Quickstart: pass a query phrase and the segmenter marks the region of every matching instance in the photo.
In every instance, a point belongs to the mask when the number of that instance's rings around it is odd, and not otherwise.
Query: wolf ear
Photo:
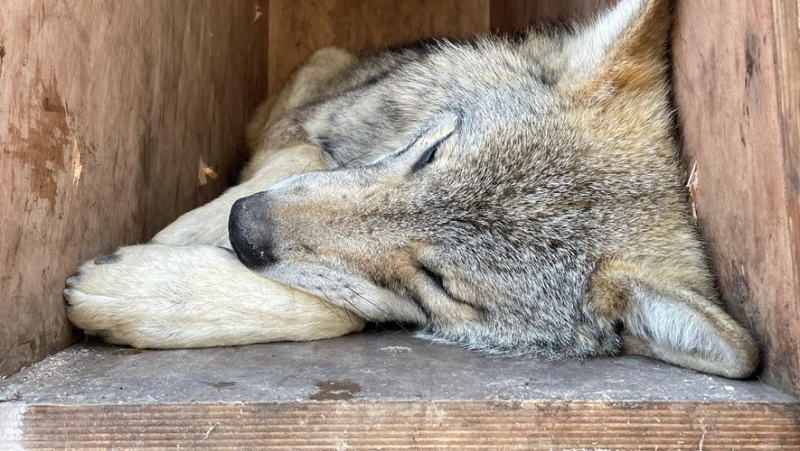
[[[602,263],[591,276],[588,295],[588,304],[596,317],[602,321],[621,323],[624,353],[642,355],[700,371],[732,378],[745,378],[753,373],[758,363],[758,350],[750,334],[744,329],[713,300],[702,294],[677,282],[669,282],[670,277],[664,274],[654,278],[651,272],[637,264],[618,260],[609,260]]]
[[[623,340],[626,353],[643,355],[701,371],[731,378],[745,378],[752,374],[758,362],[758,351],[750,335],[715,303],[689,288],[661,287],[657,288],[641,280],[627,280],[627,306],[621,318],[624,326]]]
[[[621,0],[618,4],[566,39],[563,51],[563,81],[570,87],[586,95],[623,89],[627,87],[634,88],[646,86],[655,81],[663,79],[666,66],[666,55],[671,14],[668,0]]]

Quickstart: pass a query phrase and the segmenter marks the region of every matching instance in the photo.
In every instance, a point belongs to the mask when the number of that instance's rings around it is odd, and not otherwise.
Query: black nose
[[[275,257],[273,253],[273,240],[271,230],[271,223],[268,210],[268,195],[264,193],[259,193],[237,200],[232,207],[229,218],[229,238],[233,249],[239,260],[249,267],[260,267],[275,262]]]

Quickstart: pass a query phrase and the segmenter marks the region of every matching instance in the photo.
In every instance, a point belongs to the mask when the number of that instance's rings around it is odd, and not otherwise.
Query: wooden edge
[[[118,449],[135,447],[194,448],[200,447],[278,449],[356,449],[433,448],[476,449],[520,447],[526,449],[800,449],[800,428],[798,403],[598,402],[541,401],[452,402],[411,402],[313,402],[216,405],[212,404],[53,406],[0,405],[0,419],[13,412],[15,427],[7,422],[5,434],[0,434],[0,448]]]
[[[778,99],[784,167],[784,183],[786,195],[786,207],[788,219],[789,239],[792,244],[792,267],[794,300],[800,299],[800,174],[800,107],[800,3],[796,0],[772,0],[776,64],[776,83],[778,91]],[[779,387],[800,396],[800,362],[797,352],[785,359],[776,372],[780,372]],[[796,312],[790,320],[793,325],[800,323],[800,316]],[[788,339],[796,342],[800,336],[794,334]]]

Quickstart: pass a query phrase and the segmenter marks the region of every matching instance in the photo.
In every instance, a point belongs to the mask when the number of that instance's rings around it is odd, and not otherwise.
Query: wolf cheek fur
[[[143,246],[123,249],[121,260],[113,265],[87,265],[67,293],[72,321],[88,330],[101,330],[114,341],[149,347],[184,347],[331,336],[362,327],[342,311],[377,321],[395,320],[418,323],[429,337],[490,353],[577,358],[626,352],[646,355],[690,368],[731,377],[747,377],[758,362],[752,337],[721,309],[680,182],[666,72],[666,45],[670,15],[666,0],[625,0],[576,34],[533,34],[518,43],[490,37],[470,43],[437,42],[360,59],[332,48],[318,52],[297,73],[276,102],[260,109],[247,133],[255,152],[244,182],[210,204],[185,215],[153,239],[157,243],[188,246]],[[178,270],[191,264],[193,251],[217,262],[219,287],[192,288],[197,271]],[[188,307],[154,320],[159,296],[221,318],[199,326]],[[257,311],[266,326],[238,334],[229,313],[215,310]],[[252,272],[202,245],[232,245],[243,262],[267,277],[251,279]],[[147,299],[148,315],[135,303],[101,302],[100,297]],[[113,272],[117,288],[106,294],[97,284]],[[308,165],[329,170],[300,174],[264,189]],[[170,275],[171,289],[165,290],[156,268]],[[142,267],[141,253],[158,259],[158,265]],[[295,288],[313,295],[300,302],[292,300]],[[314,325],[291,320],[292,315],[314,317]],[[232,204],[241,198],[230,217],[230,240],[224,230]],[[321,332],[325,320],[342,326]],[[135,273],[140,283],[128,282],[125,273]],[[282,313],[271,318],[263,303]],[[235,305],[218,300],[227,295]]]

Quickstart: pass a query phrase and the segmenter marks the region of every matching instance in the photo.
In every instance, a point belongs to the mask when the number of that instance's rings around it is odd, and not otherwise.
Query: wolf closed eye
[[[247,132],[254,154],[241,183],[210,204],[185,215],[155,237],[154,244],[123,249],[117,262],[85,265],[66,291],[72,321],[88,331],[100,331],[110,341],[144,347],[185,347],[324,338],[360,329],[364,320],[415,323],[424,336],[491,354],[562,359],[626,353],[641,354],[698,370],[730,377],[746,377],[753,372],[759,356],[752,337],[722,309],[681,182],[669,95],[666,52],[670,13],[666,0],[624,0],[600,18],[573,33],[539,33],[534,30],[522,41],[489,36],[470,42],[439,40],[359,58],[337,49],[320,49],[296,74],[277,100],[259,109]],[[232,248],[237,258],[209,246]]]
[[[442,144],[450,135],[449,135],[430,145],[424,152],[416,162],[412,168],[412,173],[416,172],[422,169],[434,161],[437,152]]]

